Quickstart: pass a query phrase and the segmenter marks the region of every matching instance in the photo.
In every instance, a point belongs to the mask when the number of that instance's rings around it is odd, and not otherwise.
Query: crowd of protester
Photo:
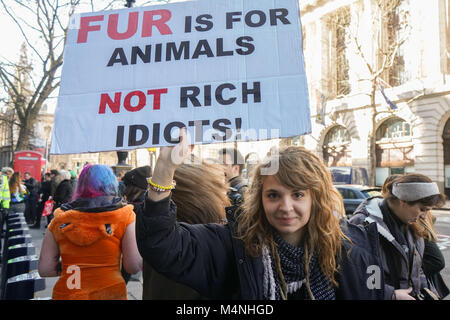
[[[52,169],[48,172],[43,173],[40,181],[28,172],[23,173],[16,171],[9,167],[4,167],[2,170],[1,184],[2,190],[2,199],[7,199],[8,204],[2,203],[0,209],[7,209],[12,212],[23,212],[27,224],[33,229],[40,229],[41,225],[42,211],[43,213],[45,203],[49,201],[55,201],[52,205],[52,212],[63,203],[71,201],[73,192],[77,179],[76,173],[72,170],[69,171]],[[54,215],[50,214],[47,218],[46,228]]]

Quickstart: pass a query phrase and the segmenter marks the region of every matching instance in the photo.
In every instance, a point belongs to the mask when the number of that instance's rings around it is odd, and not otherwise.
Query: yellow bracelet
[[[150,186],[151,189],[158,192],[164,192],[169,191],[175,188],[176,184],[176,181],[174,180],[172,180],[172,185],[167,187],[162,186],[155,183],[151,180],[151,176],[150,178],[146,178],[147,181]]]

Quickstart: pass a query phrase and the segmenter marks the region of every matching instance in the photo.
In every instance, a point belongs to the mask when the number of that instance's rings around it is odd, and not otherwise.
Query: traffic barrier
[[[23,217],[14,217],[16,218],[11,218],[6,221],[7,223],[7,225],[13,225],[11,224],[26,222],[25,218]]]
[[[16,222],[14,223],[6,225],[8,226],[8,229],[18,229],[28,227],[28,224],[25,222]]]
[[[12,225],[19,223],[26,223],[25,219],[21,217],[20,218],[16,218],[9,220],[6,221],[6,226],[9,227]]]
[[[36,255],[32,255],[30,256],[23,256],[8,260],[7,262],[6,269],[6,275],[7,279],[11,278],[18,275],[28,273],[33,270],[37,270],[38,266],[39,257]]]
[[[37,271],[27,273],[18,275],[8,279],[6,284],[4,300],[29,300],[35,298],[35,293],[45,289],[45,279],[40,277]]]
[[[25,217],[23,213],[21,212],[16,212],[14,213],[8,213],[6,216],[7,219],[14,219],[18,218]]]
[[[31,243],[32,239],[32,238],[30,234],[24,234],[20,235],[17,235],[9,237],[6,242],[8,247],[10,247],[19,244],[27,243]]]
[[[24,217],[24,214],[21,212],[17,212],[13,213],[9,213],[7,214],[7,218],[11,218]]]
[[[8,237],[12,237],[12,236],[28,234],[29,230],[29,229],[27,226],[26,228],[16,229],[8,229],[7,231]]]
[[[0,286],[1,284],[0,298],[6,300],[23,300],[34,299],[35,292],[45,289],[45,280],[40,277],[37,271],[39,258],[35,253],[35,248],[32,242],[32,237],[29,233],[29,228],[21,212],[6,215],[4,220],[6,227],[4,240],[2,268]]]
[[[11,214],[6,215],[5,219],[6,221],[6,228],[5,235],[3,243],[2,256],[3,257],[2,262],[2,276],[3,274],[3,270],[5,270],[6,261],[9,259],[8,253],[9,247],[18,244],[29,242],[25,236],[28,234],[29,229],[26,223],[21,221],[18,222],[17,219],[22,220],[21,213],[15,213],[11,219]],[[23,236],[23,239],[17,238],[13,238],[13,237],[17,236]],[[4,283],[4,278],[2,278],[2,283]],[[9,241],[12,238],[14,239],[9,242]]]
[[[35,248],[33,243],[22,243],[24,244],[20,244],[8,247],[6,255],[7,259],[8,260],[16,258],[22,256],[32,255],[35,254]]]

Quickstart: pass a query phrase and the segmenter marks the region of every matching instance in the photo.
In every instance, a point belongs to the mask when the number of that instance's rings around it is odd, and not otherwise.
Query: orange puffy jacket
[[[108,300],[127,299],[127,291],[125,282],[120,272],[121,260],[121,241],[128,225],[136,220],[132,205],[127,205],[111,211],[97,212],[85,212],[74,210],[63,211],[62,209],[57,209],[54,214],[54,218],[48,228],[53,234],[58,244],[62,261],[62,270],[61,275],[54,287],[52,298],[56,300]]]

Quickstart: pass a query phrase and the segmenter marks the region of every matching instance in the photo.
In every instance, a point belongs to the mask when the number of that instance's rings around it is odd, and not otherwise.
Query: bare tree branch
[[[353,35],[352,34],[352,38],[355,43],[357,50],[361,57],[364,63],[368,69],[371,75],[372,73],[373,75],[373,70],[371,65],[369,61],[366,58],[363,50],[361,44],[360,44],[357,36]]]
[[[1,3],[3,6],[6,12],[18,27],[28,45],[42,61],[44,60],[39,53],[39,51],[31,44],[27,35],[24,31],[22,25],[17,19],[15,15],[11,12],[10,11],[6,5],[5,6],[4,0],[2,0]]]
[[[46,100],[52,98],[51,94],[60,86],[60,68],[63,62],[63,49],[67,35],[69,18],[81,2],[81,0],[35,0],[31,1],[15,0],[6,4],[6,0],[1,0],[0,10],[4,11],[14,24],[18,26],[27,48],[31,50],[32,56],[38,58],[38,64],[33,66],[28,62],[26,52],[23,53],[23,61],[12,63],[6,59],[0,57],[0,88],[5,94],[6,104],[16,112],[17,123],[13,125],[19,132],[15,149],[24,149],[32,145],[30,140],[33,136],[33,128],[38,114]],[[33,44],[38,37],[42,40],[38,45]]]
[[[357,34],[359,27],[355,30],[347,29],[350,38],[356,50],[357,54],[367,69],[369,74],[369,79],[364,79],[370,81],[370,89],[365,94],[369,96],[370,100],[372,127],[369,137],[370,159],[370,171],[371,183],[375,184],[376,156],[376,134],[375,130],[376,126],[376,118],[378,114],[383,113],[395,114],[395,111],[390,109],[383,111],[377,110],[376,100],[376,96],[378,89],[378,81],[381,80],[387,84],[396,79],[392,72],[394,68],[398,68],[398,63],[399,52],[401,47],[407,40],[410,27],[408,21],[408,12],[405,12],[400,8],[401,0],[376,0],[375,2],[378,9],[378,16],[380,20],[374,19],[374,27],[379,38],[379,41],[375,56],[372,51],[366,51],[362,44],[361,36]],[[338,17],[334,22],[340,25],[341,28],[349,24],[346,21]],[[408,103],[423,96],[425,92],[409,100]],[[383,77],[387,77],[387,81],[384,81]],[[402,72],[398,69],[394,72]],[[372,56],[376,57],[374,62]],[[359,20],[355,25],[359,25]]]

